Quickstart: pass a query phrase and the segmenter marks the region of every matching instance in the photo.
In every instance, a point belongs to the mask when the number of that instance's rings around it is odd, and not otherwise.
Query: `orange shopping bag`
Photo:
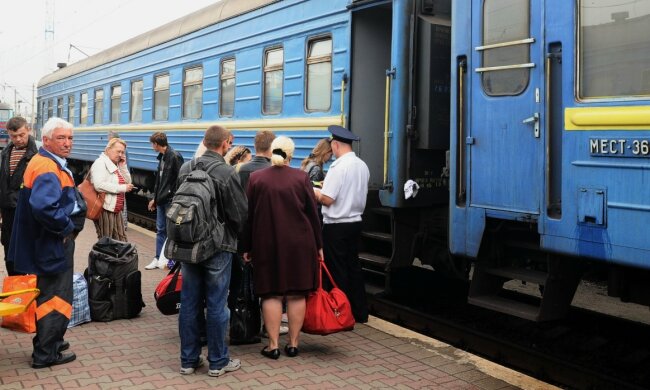
[[[2,327],[28,333],[34,333],[36,330],[36,303],[34,300],[23,313],[5,316],[2,319]],[[19,276],[6,276],[3,282],[3,292],[9,292],[18,290],[31,289],[36,288],[36,275],[21,275]],[[26,293],[11,296],[2,300],[3,302],[12,303],[18,303],[28,300],[34,293]]]

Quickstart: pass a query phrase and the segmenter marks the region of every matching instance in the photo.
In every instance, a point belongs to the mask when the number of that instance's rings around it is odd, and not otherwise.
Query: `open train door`
[[[469,105],[471,122],[468,136],[465,140],[469,147],[470,201],[471,206],[532,216],[539,214],[544,178],[542,166],[544,149],[541,123],[543,114],[543,46],[541,0],[485,0],[482,7],[472,7],[472,20],[481,21],[472,24],[473,69],[468,69],[471,82]]]
[[[368,199],[378,199],[376,193],[383,184],[383,139],[385,112],[385,99],[386,69],[390,68],[391,61],[392,17],[392,3],[385,1],[368,1],[358,0],[351,4],[351,40],[352,38],[350,88],[350,110],[348,126],[353,132],[361,137],[361,142],[354,143],[355,151],[360,158],[368,165],[370,172],[370,178],[369,189],[373,195]]]

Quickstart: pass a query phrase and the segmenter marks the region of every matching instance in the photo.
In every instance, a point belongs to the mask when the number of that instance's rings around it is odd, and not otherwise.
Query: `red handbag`
[[[323,335],[352,330],[355,324],[355,320],[353,316],[350,303],[344,292],[338,288],[333,279],[323,260],[319,258],[319,285],[316,291],[310,294],[307,299],[305,317],[302,329],[304,333]],[[323,269],[334,287],[328,292],[323,289],[322,284]]]
[[[154,293],[154,297],[156,301],[156,305],[160,312],[165,315],[169,315],[178,314],[180,309],[180,299],[182,284],[182,279],[180,262],[176,262],[174,266],[165,278],[163,278],[156,288]]]

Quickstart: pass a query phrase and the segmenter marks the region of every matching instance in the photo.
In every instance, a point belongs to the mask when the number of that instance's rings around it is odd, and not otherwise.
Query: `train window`
[[[602,98],[640,96],[650,96],[650,74],[648,74],[649,53],[648,36],[650,36],[649,9],[649,1],[581,0],[579,13],[580,27],[578,31],[579,39],[578,80],[578,98]]]
[[[221,61],[221,68],[220,77],[221,81],[220,90],[221,95],[220,100],[220,115],[227,117],[233,116],[234,112],[235,96],[235,82],[236,62],[234,58]]]
[[[131,122],[142,122],[143,91],[143,83],[142,79],[137,81],[133,81],[131,85],[131,95],[130,102],[131,100],[130,114],[130,118]]]
[[[202,112],[203,73],[203,68],[199,66],[191,68],[185,70],[183,89],[183,119],[196,119],[201,118]]]
[[[283,48],[274,48],[266,50],[264,62],[264,83],[263,106],[263,114],[279,114],[282,110],[283,82],[283,65],[284,61]]]
[[[120,119],[121,99],[121,85],[116,85],[111,87],[111,98],[110,102],[111,118],[111,123],[119,123]]]
[[[72,124],[74,124],[74,118],[75,100],[75,96],[72,94],[68,96],[68,119],[66,120]]]
[[[104,93],[103,89],[97,89],[99,90],[95,90],[94,113],[94,124],[101,124],[103,120],[103,107]]]
[[[332,88],[332,38],[320,38],[309,41],[308,46],[307,58],[306,107],[307,111],[326,111],[330,109]]]
[[[54,104],[52,99],[51,99],[49,100],[48,101],[48,119],[53,117],[53,104]]]
[[[63,98],[61,97],[57,99],[57,117],[62,118],[63,118]]]
[[[164,75],[160,75],[155,77],[154,88],[154,120],[168,120],[169,96],[169,74]]]
[[[41,126],[44,125],[45,121],[45,119],[44,117],[46,113],[46,103],[45,101],[41,101],[40,120]]]
[[[80,94],[80,125],[84,125],[84,127],[87,123],[88,113],[88,96],[85,92]]]
[[[529,16],[530,0],[484,0],[483,16],[482,79],[483,89],[487,95],[498,96],[517,95],[524,91],[529,82],[530,43],[529,39],[530,21]]]

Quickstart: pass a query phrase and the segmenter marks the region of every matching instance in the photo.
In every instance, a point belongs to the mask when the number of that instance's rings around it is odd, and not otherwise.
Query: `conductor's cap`
[[[332,139],[338,141],[350,144],[354,141],[359,141],[360,138],[347,129],[343,127],[335,125],[328,126],[328,130],[332,135]]]

